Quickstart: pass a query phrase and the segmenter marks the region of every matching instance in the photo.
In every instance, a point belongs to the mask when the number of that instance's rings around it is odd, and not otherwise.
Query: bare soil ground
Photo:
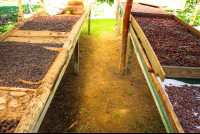
[[[81,35],[80,42],[80,69],[78,77],[73,71],[74,60],[73,55],[65,73],[42,123],[38,132],[43,133],[69,133],[76,132],[83,133],[81,132],[92,133],[110,133],[143,132],[147,131],[158,132],[166,132],[163,128],[157,108],[140,67],[135,54],[133,55],[132,72],[130,75],[126,76],[119,75],[119,71],[121,36],[116,36],[113,31],[105,32],[104,27],[102,27],[102,31],[98,37],[93,34],[86,36]],[[160,124],[162,126],[159,130],[154,128]]]

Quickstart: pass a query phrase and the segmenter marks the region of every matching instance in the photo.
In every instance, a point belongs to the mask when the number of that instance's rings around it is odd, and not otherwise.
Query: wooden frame
[[[174,67],[168,66],[161,66],[159,61],[158,60],[156,55],[151,46],[151,45],[143,32],[141,28],[134,18],[135,17],[131,16],[131,23],[139,37],[145,50],[150,61],[156,74],[158,73],[158,75],[162,78],[161,80],[163,81],[164,75],[165,73],[165,77],[182,78],[200,78],[200,67],[190,67],[172,66]],[[186,27],[195,35],[200,39],[200,32],[185,22],[179,18],[173,15],[167,14],[157,14],[145,13],[141,13],[131,12],[135,15],[133,16],[148,16],[157,17],[168,18],[172,18],[177,21],[181,24]],[[159,65],[159,71],[157,66],[157,65]]]
[[[24,23],[33,19],[34,17],[39,16],[46,15],[45,11],[42,11],[19,23],[15,25],[9,30],[7,32],[0,36],[0,41],[5,41],[9,39],[9,38],[18,37],[19,39],[19,35],[17,35],[17,33],[21,33],[20,37],[27,38],[31,38],[33,39],[37,37],[40,38],[59,38],[63,39],[62,43],[64,43],[63,48],[46,47],[44,48],[59,51],[59,53],[52,65],[48,71],[45,77],[42,79],[41,84],[37,89],[18,89],[14,88],[6,87],[8,90],[15,91],[15,90],[20,91],[29,91],[34,93],[34,97],[30,102],[17,127],[15,131],[15,133],[26,133],[37,132],[42,121],[50,104],[59,84],[64,74],[75,48],[78,43],[77,42],[84,24],[87,19],[88,15],[90,14],[91,8],[91,2],[87,2],[83,4],[85,5],[83,14],[82,14],[80,19],[78,20],[69,33],[63,32],[45,31],[43,34],[43,31],[34,31],[24,30],[26,31],[19,30],[19,27],[23,25]],[[52,43],[52,40],[48,40],[47,43]],[[5,90],[4,88],[2,89],[0,88],[1,90]],[[90,21],[90,16],[89,18],[89,23]],[[77,48],[76,51],[78,51]],[[78,62],[75,63],[78,64]],[[78,69],[77,67],[76,70]]]
[[[166,94],[160,83],[157,78],[155,74],[147,71],[151,66],[141,45],[137,37],[131,24],[129,26],[129,39],[131,39],[132,43],[128,42],[130,43],[129,45],[133,44],[134,50],[140,65],[149,87],[154,99],[159,112],[166,128],[167,132],[184,133],[184,131],[174,111]],[[168,121],[169,127],[166,123],[166,119]],[[156,93],[158,96],[158,98],[156,98]],[[161,104],[159,106],[159,99]],[[130,60],[131,56],[128,60],[129,62]],[[166,115],[167,117],[163,116]],[[128,48],[131,49],[133,48]],[[132,50],[127,50],[130,51]],[[164,110],[164,112],[162,111]],[[162,109],[163,107],[163,110]]]

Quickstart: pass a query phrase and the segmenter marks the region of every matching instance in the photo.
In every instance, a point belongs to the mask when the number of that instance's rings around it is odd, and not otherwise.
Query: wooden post
[[[40,8],[40,10],[44,10],[45,9],[44,6],[45,8],[44,0],[40,0],[39,2],[38,0],[38,4]]]
[[[133,43],[131,39],[130,34],[128,34],[128,54],[127,61],[127,65],[126,69],[127,67],[126,71],[127,69],[126,74],[130,74],[131,72],[131,68],[133,53]]]
[[[74,72],[77,76],[78,75],[79,69],[79,41],[78,39],[75,47],[75,51],[74,64]]]
[[[128,30],[129,24],[129,20],[132,6],[133,0],[127,0],[125,11],[125,13],[123,19],[123,30],[122,35],[123,33],[122,38],[122,47],[121,52],[120,67],[120,74],[123,74],[124,76],[125,72],[125,62],[126,56],[127,40]]]
[[[189,24],[192,25],[193,25],[194,21],[196,17],[196,15],[198,11],[200,8],[200,0],[198,0],[198,1],[193,12],[191,19]]]
[[[18,19],[18,22],[22,22],[20,21],[24,20],[24,16],[22,6],[21,0],[18,0],[19,12],[17,15]]]
[[[115,32],[118,36],[119,33],[118,32],[118,22],[119,8],[119,1],[121,0],[117,0],[116,11],[116,17],[115,28]]]
[[[91,10],[89,11],[88,22],[88,34],[90,34],[90,28],[91,16]]]

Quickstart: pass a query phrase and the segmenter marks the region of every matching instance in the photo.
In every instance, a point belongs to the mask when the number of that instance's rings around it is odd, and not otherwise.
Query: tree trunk
[[[198,0],[198,1],[193,12],[191,19],[189,24],[192,25],[193,25],[194,21],[196,17],[196,15],[200,7],[200,0]]]
[[[33,8],[31,4],[31,0],[28,0],[29,9],[32,15],[33,15]]]

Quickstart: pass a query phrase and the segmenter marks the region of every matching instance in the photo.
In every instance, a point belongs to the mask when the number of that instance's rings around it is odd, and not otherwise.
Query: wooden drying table
[[[155,102],[162,119],[166,129],[168,133],[184,133],[184,131],[175,113],[165,92],[157,78],[155,74],[156,73],[148,72],[148,69],[152,67],[150,64],[144,51],[141,44],[138,39],[133,27],[132,26],[130,22],[129,26],[128,41],[127,46],[128,50],[127,68],[127,73],[129,73],[131,72],[130,67],[131,69],[131,62],[133,53],[135,53],[141,67],[144,75],[149,87]]]
[[[199,79],[200,77],[200,67],[191,67],[173,66],[161,66],[161,65],[152,47],[141,28],[132,15],[131,15],[130,19],[131,23],[134,27],[134,28],[140,39],[145,50],[150,61],[152,66],[153,66],[155,73],[159,75],[163,82],[165,77],[180,78],[194,78]],[[177,22],[190,30],[192,34],[196,35],[198,38],[199,40],[200,38],[200,32],[185,22],[179,18],[173,15],[167,14],[158,14],[142,13],[138,13],[134,12],[134,15],[139,16],[148,16],[155,17],[168,18],[172,18],[177,21]]]
[[[0,36],[0,41],[13,41],[17,42],[38,43],[64,43],[63,48],[48,47],[44,47],[44,48],[56,51],[60,52],[59,53],[55,60],[48,71],[43,79],[42,78],[41,85],[36,89],[30,89],[11,87],[0,87],[0,119],[3,120],[18,119],[20,121],[17,127],[14,132],[17,133],[28,133],[37,132],[54,95],[61,80],[64,74],[70,60],[73,52],[75,49],[75,59],[74,70],[76,74],[78,74],[79,68],[79,36],[87,18],[89,15],[88,30],[89,35],[90,33],[91,4],[90,2],[84,2],[84,11],[82,15],[73,15],[68,12],[70,11],[65,11],[64,14],[58,15],[56,16],[76,16],[81,18],[73,25],[71,32],[42,31],[24,30],[18,30],[25,22],[30,21],[35,17],[40,16],[47,16],[46,12],[42,11],[15,25],[9,30]]]

